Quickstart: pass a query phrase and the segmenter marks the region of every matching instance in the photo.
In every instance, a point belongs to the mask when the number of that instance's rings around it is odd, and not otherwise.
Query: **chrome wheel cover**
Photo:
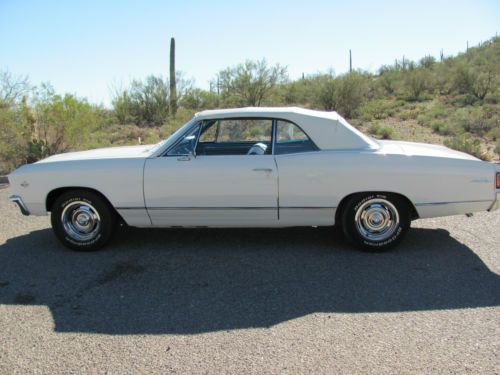
[[[66,234],[74,240],[80,242],[87,242],[96,238],[100,232],[101,220],[98,212],[90,203],[82,201],[74,201],[67,205],[62,212],[61,217],[61,221]]]
[[[383,241],[391,237],[397,229],[400,221],[398,212],[395,206],[390,202],[384,199],[379,198],[375,198],[367,201],[360,205],[355,214],[355,221],[357,229],[361,236],[367,240],[374,241]]]

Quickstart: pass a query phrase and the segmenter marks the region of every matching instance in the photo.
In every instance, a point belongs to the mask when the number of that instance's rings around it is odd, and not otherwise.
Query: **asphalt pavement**
[[[370,254],[354,250],[329,228],[251,229],[120,229],[108,249],[94,253],[77,253],[67,250],[56,240],[49,226],[49,217],[23,217],[15,206],[7,201],[9,188],[0,189],[0,374],[67,374],[96,373],[119,374],[155,373],[210,374],[322,374],[343,373],[384,374],[449,373],[500,374],[500,212],[477,214],[471,218],[461,216],[415,221],[400,248],[388,253]]]

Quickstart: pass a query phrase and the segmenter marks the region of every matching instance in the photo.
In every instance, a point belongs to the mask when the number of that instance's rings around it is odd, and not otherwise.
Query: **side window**
[[[195,126],[195,127],[182,137],[180,141],[178,141],[176,145],[169,150],[167,154],[168,156],[172,156],[187,155],[193,152],[196,143],[196,139],[198,135],[199,130],[199,126]]]
[[[278,154],[298,153],[305,152],[315,151],[318,149],[309,138],[296,124],[282,120],[277,120],[276,141],[276,148],[275,153]]]
[[[250,118],[252,119],[228,119],[214,120],[205,123],[202,129],[196,152],[200,155],[256,155],[271,154],[272,132],[272,119]]]
[[[211,142],[215,142],[217,137],[217,131],[218,129],[217,124],[211,123],[205,123],[202,128],[199,140],[199,142],[206,143]]]

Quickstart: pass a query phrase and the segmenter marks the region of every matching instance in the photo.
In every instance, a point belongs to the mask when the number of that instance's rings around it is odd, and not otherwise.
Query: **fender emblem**
[[[24,188],[28,187],[29,185],[29,183],[25,181],[24,181],[19,185],[22,186]]]

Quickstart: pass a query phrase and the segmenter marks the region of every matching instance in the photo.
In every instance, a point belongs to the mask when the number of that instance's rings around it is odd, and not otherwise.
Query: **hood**
[[[419,143],[399,141],[385,141],[380,140],[376,141],[382,146],[381,152],[388,154],[401,154],[409,156],[420,156],[437,157],[458,159],[479,161],[480,159],[466,153],[454,150],[444,146],[424,143]]]
[[[114,147],[95,149],[86,151],[72,152],[54,155],[39,161],[36,163],[43,163],[65,161],[100,159],[125,158],[144,158],[148,156],[154,145],[141,145],[137,146]]]

